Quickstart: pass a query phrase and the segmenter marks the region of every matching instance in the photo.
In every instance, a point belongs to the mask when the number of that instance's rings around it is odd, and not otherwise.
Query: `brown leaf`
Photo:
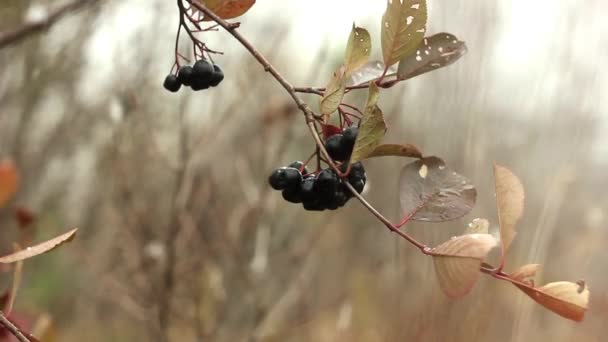
[[[465,43],[457,39],[454,35],[447,33],[439,33],[432,36],[424,38],[420,43],[415,52],[403,58],[399,63],[399,67],[397,73],[398,80],[405,80],[430,71],[447,66],[453,63],[466,53],[467,49]]]
[[[372,61],[367,63],[359,68],[353,71],[351,75],[346,80],[346,85],[349,86],[360,85],[379,78],[384,73],[385,65],[380,61]],[[384,78],[385,81],[394,80],[398,69],[394,66],[388,69],[387,73]]]
[[[15,262],[14,269],[12,283],[10,294],[10,298],[8,302],[6,307],[5,312],[8,316],[12,312],[18,291],[20,287],[22,278],[23,260]],[[15,253],[22,249],[15,243]]]
[[[422,158],[422,154],[419,149],[415,146],[410,144],[401,145],[397,144],[385,144],[376,146],[374,150],[365,158],[368,158],[386,156],[396,156],[414,158]]]
[[[196,0],[203,4],[221,18],[224,19],[231,19],[242,15],[245,13],[255,4],[256,0]],[[210,18],[204,18],[203,21],[210,21]]]
[[[423,39],[426,30],[427,12],[426,0],[389,0],[387,3],[387,8],[382,18],[381,37],[382,48],[385,66],[391,66],[406,56],[412,53]]]
[[[470,212],[475,203],[477,192],[475,188],[467,178],[451,170],[446,166],[444,161],[437,157],[431,156],[416,161],[405,166],[402,170],[400,177],[400,198],[402,213],[407,218],[420,221],[439,222],[456,219]]]
[[[6,159],[0,161],[0,208],[9,201],[16,192],[19,184],[19,175],[15,165],[11,160]]]
[[[516,224],[522,216],[524,207],[524,191],[523,186],[518,178],[508,169],[499,165],[494,165],[495,184],[496,198],[501,240],[503,251],[503,259],[516,234],[515,227]]]
[[[466,295],[474,286],[480,275],[480,267],[482,262],[490,250],[496,246],[497,242],[490,234],[469,234],[452,238],[432,250],[432,254],[436,272],[439,282],[441,288],[446,295],[451,298],[457,298]]]
[[[523,291],[527,295],[539,304],[561,316],[576,321],[582,321],[585,313],[588,308],[589,295],[590,293],[585,284],[561,281],[547,284],[540,288],[536,288],[520,283],[513,282],[513,284]]]
[[[387,129],[382,112],[377,105],[379,97],[379,92],[378,87],[374,84],[370,84],[368,97],[365,110],[362,117],[359,129],[351,157],[351,164],[364,159],[373,152],[378,145],[385,134]]]
[[[520,267],[518,270],[511,274],[511,278],[526,283],[533,283],[533,279],[541,268],[541,264],[528,264]]]
[[[346,69],[344,65],[341,65],[333,74],[327,86],[323,96],[320,102],[320,106],[322,114],[327,117],[331,114],[336,111],[341,103],[345,93],[345,87],[344,78]]]
[[[15,220],[17,221],[19,228],[24,229],[31,225],[34,221],[35,219],[35,215],[28,209],[24,207],[19,207],[15,209],[14,214]]]
[[[371,51],[371,40],[369,32],[363,28],[357,27],[353,24],[352,30],[348,41],[345,53],[345,60],[344,64],[346,69],[345,73],[346,77],[350,76],[354,70],[356,70],[368,62]]]
[[[31,246],[14,253],[0,257],[0,263],[13,263],[18,261],[23,260],[48,252],[73,239],[78,229],[77,228],[54,238],[46,241],[34,246]]]
[[[479,218],[475,218],[467,227],[465,230],[465,234],[488,234],[489,232],[489,222],[487,219]]]

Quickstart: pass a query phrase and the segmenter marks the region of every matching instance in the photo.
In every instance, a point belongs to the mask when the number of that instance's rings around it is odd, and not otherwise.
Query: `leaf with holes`
[[[539,288],[532,287],[522,283],[512,282],[516,286],[532,299],[546,308],[563,317],[576,321],[582,321],[587,310],[590,293],[584,282],[575,283],[563,281],[546,284]]]
[[[420,43],[415,52],[407,56],[400,60],[397,75],[398,80],[405,80],[449,65],[453,63],[465,54],[467,50],[465,43],[457,39],[454,35],[447,33],[439,33],[432,36],[424,38]]]
[[[502,248],[502,256],[501,265],[504,265],[504,257],[516,234],[515,227],[516,224],[522,216],[524,207],[524,198],[525,196],[523,186],[519,179],[508,169],[499,165],[495,165],[494,170],[496,199]]]
[[[351,157],[351,163],[355,163],[368,157],[375,149],[379,144],[380,141],[385,135],[387,128],[382,112],[377,105],[379,97],[379,92],[378,87],[374,84],[370,84],[368,98],[359,129]]]
[[[534,278],[541,268],[541,264],[526,264],[528,265],[521,266],[518,270],[511,274],[511,278],[524,283],[529,284],[533,284],[533,280]]]
[[[385,67],[382,61],[370,61],[352,72],[345,82],[347,86],[354,86],[363,84],[377,79],[381,77],[384,71]],[[388,69],[387,73],[384,77],[384,81],[388,81],[396,79],[397,69],[394,65]]]
[[[354,70],[358,69],[369,61],[371,50],[371,40],[369,32],[363,28],[357,27],[353,24],[352,30],[348,41],[345,53],[345,60],[344,64],[346,69],[346,77],[350,76]]]
[[[4,263],[4,264],[17,262],[18,261],[28,259],[35,256],[51,251],[63,244],[71,241],[74,237],[78,229],[77,228],[54,238],[46,241],[34,246],[31,246],[11,254],[0,257],[0,263]]]
[[[256,0],[196,0],[208,8],[221,18],[224,19],[231,19],[240,16],[244,14],[255,4]],[[212,19],[208,18],[204,18],[203,21],[211,21]]]
[[[409,144],[400,145],[398,144],[383,144],[375,147],[374,149],[366,158],[378,157],[387,156],[393,156],[415,158],[422,158],[422,154],[420,150],[416,146]]]
[[[19,175],[17,170],[13,162],[9,160],[0,160],[0,207],[2,207],[5,203],[9,201],[16,192],[19,184]]]
[[[406,165],[402,170],[400,177],[400,193],[401,211],[404,216],[404,223],[411,220],[434,222],[441,222],[456,219],[470,212],[475,203],[477,192],[473,184],[465,177],[449,169],[443,160],[432,155]]]
[[[388,0],[387,4],[387,8],[382,18],[381,37],[381,42],[384,61],[385,66],[391,66],[412,53],[423,39],[426,30],[427,12],[426,0]]]
[[[441,288],[446,295],[451,298],[458,298],[467,294],[474,286],[480,275],[480,266],[488,253],[497,243],[496,239],[488,234],[469,234],[460,236],[454,237],[433,249],[431,254],[433,258],[435,269],[439,282]]]
[[[486,219],[480,218],[476,218],[470,222],[466,229],[465,230],[465,234],[488,234],[489,232],[489,221]]]
[[[345,93],[345,86],[344,79],[346,67],[342,64],[333,74],[327,86],[323,96],[321,99],[320,104],[321,111],[326,117],[336,111],[341,103]]]

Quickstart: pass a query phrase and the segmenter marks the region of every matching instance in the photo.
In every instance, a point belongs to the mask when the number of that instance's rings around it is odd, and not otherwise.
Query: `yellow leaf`
[[[369,154],[373,152],[378,145],[385,134],[387,129],[382,112],[377,105],[379,97],[379,91],[377,86],[372,82],[369,87],[369,93],[364,113],[362,118],[350,161],[353,163],[365,159]]]
[[[371,51],[371,40],[369,32],[366,29],[354,26],[353,26],[347,45],[345,53],[345,60],[344,64],[346,68],[345,76],[348,77],[356,70],[367,63],[369,59]]]
[[[385,67],[389,67],[410,54],[414,52],[423,38],[426,30],[427,14],[426,0],[388,0],[386,11],[382,17],[381,40]]]
[[[582,321],[585,313],[588,308],[589,297],[590,293],[584,282],[576,283],[561,281],[547,284],[539,289],[522,284],[512,283],[519,288],[527,295],[539,304],[561,316],[576,321]]]
[[[452,238],[432,250],[432,254],[436,272],[439,282],[441,288],[446,295],[451,298],[458,298],[467,294],[474,286],[480,275],[480,267],[482,262],[490,250],[496,246],[497,242],[490,234],[469,234]]]
[[[345,93],[345,84],[344,80],[346,68],[342,64],[333,74],[327,86],[323,96],[321,99],[320,105],[322,114],[327,117],[331,114],[336,111],[341,103]]]
[[[256,0],[196,0],[208,8],[216,14],[223,19],[231,19],[242,15],[245,13],[255,4]],[[204,18],[204,21],[210,21],[210,18]]]
[[[499,165],[494,165],[494,171],[496,198],[501,240],[503,251],[503,259],[516,234],[515,225],[523,215],[524,203],[524,191],[523,186],[519,179],[508,169]]]

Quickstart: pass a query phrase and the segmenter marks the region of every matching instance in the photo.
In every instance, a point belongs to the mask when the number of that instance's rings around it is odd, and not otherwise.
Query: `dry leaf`
[[[516,234],[515,227],[516,224],[522,216],[524,205],[524,191],[523,186],[519,179],[508,169],[499,165],[495,165],[494,169],[496,198],[501,240],[503,251],[503,259]]]
[[[386,132],[387,128],[382,112],[377,105],[379,94],[378,87],[374,84],[370,84],[368,97],[365,110],[362,117],[359,129],[351,157],[351,164],[364,159],[379,145]]]
[[[465,230],[465,234],[488,234],[489,232],[489,222],[487,219],[479,218],[475,218],[467,227]]]
[[[533,279],[540,270],[542,265],[538,264],[528,264],[520,267],[518,270],[511,274],[511,278],[525,283],[529,283],[533,284]]]
[[[414,158],[422,158],[422,154],[420,150],[416,146],[409,144],[402,145],[396,144],[384,144],[382,145],[377,145],[374,149],[366,158],[378,157],[385,156],[396,156]]]
[[[580,284],[563,281],[546,284],[540,288],[536,288],[518,283],[512,283],[535,301],[550,310],[563,317],[576,321],[582,321],[585,313],[588,308],[588,304],[590,292],[584,283]]]
[[[31,246],[14,253],[0,257],[0,263],[13,263],[18,261],[23,260],[48,252],[73,239],[78,229],[77,228],[54,238],[46,241],[34,246]]]
[[[0,207],[10,200],[17,190],[19,182],[19,175],[17,170],[14,164],[11,160],[2,160],[0,163]]]
[[[405,80],[449,65],[453,63],[466,53],[467,49],[465,43],[457,39],[454,35],[447,33],[439,33],[432,36],[424,38],[416,50],[416,52],[411,54],[400,60],[397,75],[398,80]]]
[[[480,267],[482,262],[490,250],[496,246],[497,242],[490,234],[469,234],[452,238],[432,250],[432,254],[436,272],[440,286],[444,293],[451,298],[457,298],[466,295],[474,286],[480,275]]]
[[[352,30],[347,45],[345,53],[345,60],[344,64],[346,69],[345,74],[347,78],[356,70],[367,63],[369,59],[371,51],[371,40],[369,32],[365,29],[353,25]]]
[[[203,4],[221,18],[224,19],[231,19],[242,15],[245,13],[255,4],[256,0],[196,0]],[[210,21],[210,18],[204,18],[204,21]]]
[[[415,50],[424,37],[426,29],[427,13],[426,0],[389,0],[387,3],[387,8],[382,18],[381,37],[382,48],[385,66],[391,66],[410,54]]]
[[[346,69],[344,65],[342,65],[333,74],[327,86],[323,96],[320,101],[320,105],[321,111],[326,117],[336,111],[341,103],[345,93],[345,87],[344,78]]]

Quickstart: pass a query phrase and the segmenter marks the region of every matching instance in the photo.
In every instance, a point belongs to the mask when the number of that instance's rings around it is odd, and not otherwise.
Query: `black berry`
[[[301,196],[301,192],[299,187],[297,188],[293,187],[291,188],[287,188],[283,190],[282,191],[282,197],[287,201],[293,203],[301,203],[302,201]]]
[[[327,139],[325,146],[327,151],[329,155],[333,160],[340,161],[347,159],[350,152],[344,149],[342,141],[343,135],[341,134],[335,134]]]
[[[176,92],[180,89],[181,85],[180,81],[178,80],[177,76],[170,74],[171,75],[167,75],[162,86],[166,89],[171,92]]]
[[[350,156],[350,152],[351,153],[355,143],[358,131],[358,127],[353,126],[346,128],[343,133],[342,143],[342,147],[347,151]]]
[[[338,187],[339,182],[339,178],[337,176],[334,171],[328,168],[321,171],[317,177],[315,184],[315,191],[319,194],[324,197],[329,195],[333,196],[336,191]]]
[[[288,167],[292,167],[297,169],[301,171],[302,175],[303,173],[304,175],[309,173],[307,168],[305,167],[303,162],[301,161],[296,161],[288,165]]]
[[[359,179],[355,181],[349,181],[349,182],[358,193],[362,193],[363,190],[365,186],[365,182],[363,179]]]
[[[213,65],[213,72],[211,76],[210,75],[210,79],[209,83],[211,87],[215,87],[216,86],[223,81],[224,77],[224,74],[221,68],[217,65]]]
[[[194,69],[190,66],[184,66],[179,69],[177,77],[181,84],[185,86],[189,86],[191,85],[193,70]]]
[[[309,176],[304,178],[300,186],[300,195],[303,202],[310,202],[316,199],[317,198],[316,194],[314,190],[315,186],[316,178],[313,174]]]
[[[214,72],[214,68],[207,60],[201,59],[196,62],[193,67],[192,80],[194,83],[194,80],[204,81],[209,83],[211,77]]]
[[[273,171],[269,178],[269,184],[276,190],[282,190],[288,188],[295,188],[299,186],[302,181],[302,176],[299,170],[293,168],[287,167],[283,167]]]

